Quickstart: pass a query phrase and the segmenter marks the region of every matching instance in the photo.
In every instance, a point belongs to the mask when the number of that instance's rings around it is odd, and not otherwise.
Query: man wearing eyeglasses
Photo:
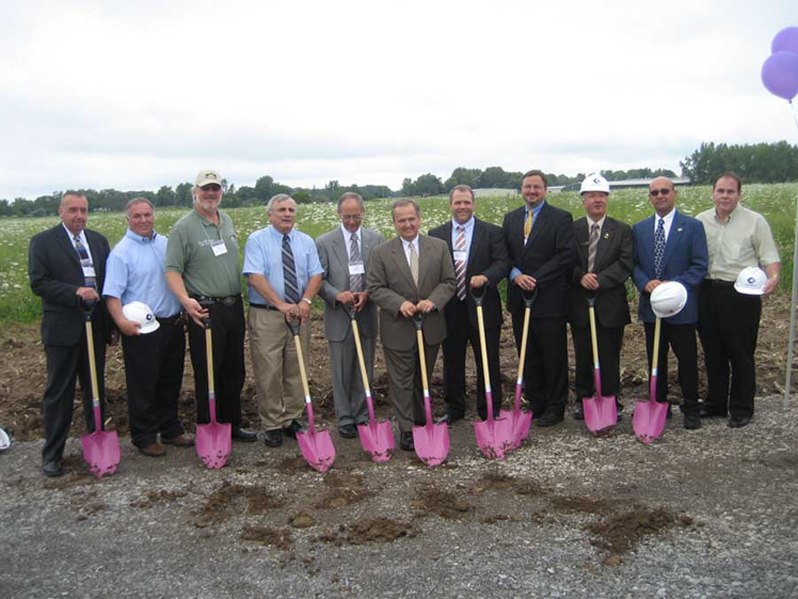
[[[204,169],[197,174],[192,191],[193,209],[179,220],[172,229],[167,244],[165,271],[167,284],[189,317],[188,323],[190,352],[194,375],[198,423],[209,423],[208,388],[205,331],[206,319],[210,318],[212,335],[215,388],[219,421],[232,424],[232,439],[251,443],[257,439],[256,433],[242,429],[240,396],[245,376],[244,353],[244,339],[245,329],[239,270],[239,254],[237,237],[230,216],[219,210],[223,194],[221,177],[216,170]]]
[[[339,434],[345,438],[355,438],[357,425],[368,421],[365,393],[351,326],[352,315],[357,321],[368,379],[372,380],[377,331],[377,311],[364,286],[372,249],[383,243],[384,237],[376,231],[362,226],[365,204],[362,197],[354,192],[346,192],[338,198],[337,211],[341,224],[318,238],[316,244],[324,274],[320,294],[325,303],[324,308],[325,335],[329,343],[334,402]]]
[[[708,256],[706,237],[703,225],[697,220],[681,213],[675,209],[677,193],[672,182],[667,177],[658,177],[651,181],[649,188],[649,199],[655,211],[654,215],[633,225],[634,255],[633,280],[640,294],[638,316],[644,325],[649,366],[652,358],[655,317],[650,304],[650,293],[660,284],[667,281],[677,281],[686,288],[688,295],[686,305],[677,315],[661,320],[656,401],[666,402],[668,393],[667,358],[669,345],[678,359],[678,377],[683,397],[682,409],[684,427],[689,430],[700,428],[701,424],[698,411],[698,379],[696,333],[696,324],[698,320],[698,297],[699,287],[707,272]]]

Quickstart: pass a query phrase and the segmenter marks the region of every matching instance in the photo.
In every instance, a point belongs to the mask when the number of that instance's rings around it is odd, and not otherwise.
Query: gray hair
[[[266,210],[267,214],[271,214],[274,204],[283,202],[288,200],[293,201],[296,207],[296,202],[293,197],[288,194],[284,193],[278,193],[270,198],[266,206]]]
[[[142,197],[135,197],[128,201],[124,209],[126,216],[129,216],[130,209],[135,205],[141,203],[146,203],[154,212],[155,208],[154,205],[149,199]]]
[[[365,210],[365,204],[363,199],[361,195],[353,191],[349,191],[342,194],[339,198],[337,204],[337,210],[340,214],[341,206],[346,200],[352,199],[356,200],[361,210]]]
[[[408,205],[412,205],[414,208],[417,216],[420,216],[420,208],[418,204],[415,200],[407,198],[396,199],[392,204],[391,209],[392,219],[395,219],[395,210]]]

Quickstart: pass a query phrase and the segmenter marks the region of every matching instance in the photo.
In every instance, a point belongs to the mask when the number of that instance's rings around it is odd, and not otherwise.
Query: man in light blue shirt
[[[245,246],[243,273],[248,279],[248,296],[250,307],[248,322],[253,369],[258,392],[259,413],[265,429],[265,444],[270,447],[281,446],[284,435],[294,438],[301,428],[300,419],[304,403],[298,359],[288,321],[300,321],[300,339],[306,364],[309,356],[310,334],[309,317],[313,298],[321,288],[323,271],[314,241],[311,237],[295,229],[296,203],[288,194],[277,194],[269,200],[266,210],[270,225],[251,234]]]
[[[167,241],[166,237],[157,234],[154,229],[155,217],[152,203],[144,198],[134,198],[128,202],[125,210],[129,227],[125,235],[109,254],[106,267],[106,276],[103,292],[109,313],[122,333],[122,344],[125,364],[131,441],[145,456],[160,457],[167,453],[162,443],[185,447],[193,446],[193,440],[186,436],[182,423],[178,418],[178,402],[183,376],[185,349],[185,335],[180,303],[167,286],[163,271]],[[154,317],[158,325],[132,320],[126,317],[123,307],[135,301],[145,303],[152,312],[145,317]]]

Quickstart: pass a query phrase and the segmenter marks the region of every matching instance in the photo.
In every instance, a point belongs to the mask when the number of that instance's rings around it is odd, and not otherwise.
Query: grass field
[[[0,219],[0,322],[28,322],[36,320],[41,312],[39,299],[30,292],[27,275],[27,250],[31,236],[58,223],[57,214],[50,217],[23,219]],[[743,203],[765,215],[770,224],[782,258],[782,274],[781,293],[789,293],[791,283],[795,206],[798,195],[798,184],[746,185],[743,190]],[[609,215],[631,224],[652,214],[645,189],[614,191],[610,200]],[[334,204],[299,205],[298,228],[314,237],[330,229],[337,223]],[[242,250],[250,233],[269,224],[264,209],[260,207],[248,207],[229,210],[237,230]],[[500,224],[506,212],[522,205],[521,196],[478,199],[477,215],[487,221]],[[712,206],[709,186],[679,188],[677,207],[685,213],[693,216]],[[88,227],[105,234],[113,246],[124,234],[127,225],[122,213],[91,213]],[[379,230],[388,238],[394,235],[390,212],[390,200],[374,200],[367,203],[365,224]],[[424,231],[446,221],[449,217],[446,197],[420,199]],[[584,214],[578,193],[552,193],[547,199],[553,204],[570,211],[576,218]],[[166,233],[186,209],[158,210],[156,230]]]

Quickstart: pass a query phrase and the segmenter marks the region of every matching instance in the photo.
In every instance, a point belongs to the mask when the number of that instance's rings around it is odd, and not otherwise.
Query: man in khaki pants
[[[291,331],[287,325],[288,320],[300,322],[300,338],[306,362],[310,343],[309,317],[312,300],[321,287],[323,272],[313,238],[295,229],[296,203],[288,194],[277,194],[269,200],[266,210],[270,225],[251,234],[245,246],[243,274],[248,277],[248,295],[250,306],[248,321],[251,354],[259,401],[259,413],[265,428],[265,444],[270,447],[281,446],[284,435],[294,438],[301,427],[299,420],[303,407],[303,393],[297,356]]]

